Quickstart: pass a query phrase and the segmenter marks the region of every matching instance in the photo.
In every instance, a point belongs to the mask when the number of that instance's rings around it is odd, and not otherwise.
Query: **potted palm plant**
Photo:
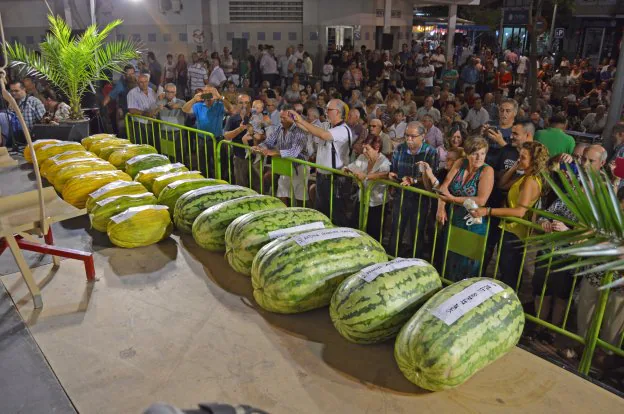
[[[107,41],[108,37],[115,28],[122,24],[121,20],[112,21],[100,30],[96,25],[91,25],[80,35],[73,35],[72,30],[61,17],[50,14],[48,18],[50,26],[46,39],[40,45],[40,53],[33,51],[18,43],[6,46],[12,66],[26,71],[28,75],[44,78],[68,99],[71,110],[69,120],[64,121],[73,124],[82,124],[86,129],[84,136],[88,135],[89,120],[84,115],[81,103],[83,97],[97,81],[108,81],[111,74],[115,72],[122,72],[124,66],[139,56],[138,46],[134,42],[123,40]]]

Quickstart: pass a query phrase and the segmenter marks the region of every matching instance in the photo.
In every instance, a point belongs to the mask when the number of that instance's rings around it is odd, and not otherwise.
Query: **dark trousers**
[[[315,209],[319,211],[331,218],[333,223],[339,226],[348,226],[350,222],[349,216],[353,213],[347,210],[350,204],[350,194],[346,190],[344,185],[338,182],[346,179],[336,176],[334,178],[334,182],[332,210],[332,216],[330,217],[330,200],[332,199],[331,188],[331,175],[317,173],[316,180],[316,188]]]
[[[490,233],[490,237],[495,237],[499,242],[500,255],[498,268],[500,276],[499,280],[503,282],[516,291],[516,287],[521,269],[524,245],[516,235],[506,231],[500,242],[500,231],[495,231]],[[489,229],[492,230],[492,225]]]
[[[278,86],[279,86],[280,79],[279,74],[264,74],[262,75],[262,79],[263,81],[267,81],[269,82],[271,87]]]
[[[369,206],[368,213],[368,217],[366,229],[366,233],[376,240],[380,242],[381,228],[381,221],[383,205],[377,206]],[[359,208],[355,208],[353,214],[350,227],[359,228]]]
[[[388,253],[394,256],[412,256],[413,242],[416,235],[416,230],[418,227],[418,235],[416,249],[416,257],[423,257],[428,252],[425,252],[425,227],[430,203],[428,198],[422,197],[419,211],[419,195],[405,191],[403,197],[403,202],[401,207],[401,194],[399,191],[395,196],[392,208],[392,234]],[[407,236],[407,244],[402,246],[402,242]],[[420,220],[418,220],[418,214],[420,210]],[[401,216],[399,221],[399,215]]]

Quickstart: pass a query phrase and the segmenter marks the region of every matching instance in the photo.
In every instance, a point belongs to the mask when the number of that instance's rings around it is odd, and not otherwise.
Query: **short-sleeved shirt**
[[[341,169],[349,163],[351,148],[354,142],[353,138],[353,134],[349,127],[344,123],[341,123],[328,130],[332,136],[332,140],[324,140],[317,137],[315,141],[317,145],[317,153],[316,162],[320,165],[331,168]],[[332,161],[333,156],[332,151],[332,143],[335,149],[335,161]],[[320,169],[317,173],[326,174],[327,172]]]
[[[189,80],[189,86],[191,90],[191,94],[195,94],[195,90],[204,88],[205,84],[204,81],[208,79],[208,72],[204,66],[199,63],[197,63],[188,67],[187,71]]]
[[[198,102],[193,105],[192,109],[196,119],[196,128],[205,131],[212,133],[215,137],[221,137],[223,134],[223,121],[225,113],[225,110],[223,102],[219,100],[214,102],[210,107],[206,106],[204,102]]]
[[[158,115],[161,120],[171,123],[180,125],[184,125],[185,118],[185,114],[181,108],[185,103],[185,101],[177,98],[174,98],[170,103],[181,106],[177,109],[170,109],[166,107],[159,111]],[[161,128],[164,131],[179,131],[179,128],[173,127],[169,125],[162,125]],[[165,106],[170,102],[164,99],[158,101],[157,104]]]
[[[240,114],[235,114],[228,118],[228,121],[226,122],[225,131],[231,131],[237,129],[240,125],[242,120]],[[246,154],[245,149],[237,147],[233,147],[232,150],[234,157],[245,158]],[[245,129],[231,140],[234,142],[240,144],[245,144],[242,140],[246,133],[247,133],[247,129]],[[247,122],[249,122],[249,117],[247,117]]]
[[[137,109],[141,111],[149,111],[155,107],[157,99],[156,94],[152,89],[148,87],[147,94],[143,93],[138,86],[128,92],[127,99],[128,109]],[[147,121],[142,119],[138,119],[137,122],[142,123],[147,123]]]
[[[548,149],[550,157],[554,157],[563,153],[572,154],[576,144],[574,138],[558,128],[548,128],[548,129],[537,131],[535,137],[535,141],[539,142],[546,146]]]

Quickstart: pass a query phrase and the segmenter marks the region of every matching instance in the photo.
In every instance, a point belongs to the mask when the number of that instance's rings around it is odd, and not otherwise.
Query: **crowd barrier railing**
[[[128,135],[132,142],[154,145],[160,153],[170,156],[177,162],[182,162],[190,168],[196,165],[203,171],[212,171],[214,177],[252,188],[263,194],[277,195],[277,177],[290,177],[287,197],[291,206],[317,207],[312,192],[321,170],[329,180],[329,199],[326,213],[335,224],[351,226],[370,233],[372,228],[376,228],[375,238],[385,247],[390,257],[418,257],[429,261],[437,267],[445,284],[454,283],[448,276],[447,261],[451,252],[479,262],[478,269],[464,277],[486,276],[498,279],[501,262],[501,253],[504,247],[505,225],[494,239],[489,219],[484,232],[476,237],[466,230],[452,225],[455,215],[468,213],[462,206],[449,207],[447,224],[442,227],[436,224],[437,194],[411,186],[403,186],[391,180],[361,180],[349,173],[303,160],[275,157],[271,158],[252,152],[250,146],[225,140],[217,142],[213,135],[196,129],[136,115],[127,115],[126,120]],[[545,274],[539,297],[533,298],[537,308],[525,314],[527,320],[543,328],[568,338],[584,348],[577,370],[583,374],[588,375],[597,348],[624,358],[624,331],[616,345],[599,338],[611,289],[601,290],[586,333],[575,332],[569,325],[573,308],[573,293],[579,281],[574,276],[561,323],[551,323],[542,313],[550,280],[555,277],[571,277],[555,271],[552,257],[547,260],[535,262],[535,268],[546,267]],[[521,259],[515,286],[510,286],[519,294],[528,269],[533,266],[525,266],[528,255],[536,252],[528,244],[528,237],[519,242]],[[351,219],[346,221],[337,212],[339,187],[345,187],[344,182],[339,185],[339,179],[347,182],[348,207],[353,209]],[[542,227],[533,222],[513,217],[504,217],[499,222],[526,226],[530,234],[542,231]],[[237,166],[247,165],[243,175],[235,169],[233,151],[235,147],[250,154]],[[401,224],[411,219],[414,231],[409,238],[409,252],[401,248],[401,242],[410,228]],[[374,190],[383,187],[380,204],[370,206]],[[303,190],[298,196],[293,177],[300,173]],[[607,273],[602,278],[603,286],[613,280],[613,273]],[[180,133],[175,135],[162,126],[179,128]],[[136,126],[136,120],[145,120],[147,126]],[[246,175],[244,182],[236,182],[237,175],[239,180]],[[208,150],[211,146],[212,154]]]
[[[213,177],[217,176],[217,168],[218,157],[214,157],[217,146],[217,141],[213,134],[193,128],[139,115],[127,114],[125,120],[128,139],[135,144],[146,144],[154,146],[161,154],[169,156],[173,161],[182,163],[190,169],[197,169]]]

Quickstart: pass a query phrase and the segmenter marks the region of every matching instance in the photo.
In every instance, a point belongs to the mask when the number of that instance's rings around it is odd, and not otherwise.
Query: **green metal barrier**
[[[197,169],[212,176],[217,178],[218,161],[219,157],[211,154],[216,154],[217,144],[215,137],[211,133],[160,120],[137,115],[127,114],[125,120],[127,134],[130,141],[136,144],[146,144],[151,145],[158,149],[161,154],[169,156],[175,162],[181,162],[190,169]],[[147,121],[144,124],[138,121]]]
[[[297,166],[302,166],[304,187],[302,203],[304,207],[310,201],[309,190],[316,177],[312,170],[327,172],[330,178],[329,218],[334,222],[335,177],[348,177],[357,189],[360,201],[356,206],[359,215],[358,228],[364,232],[368,229],[371,194],[374,188],[380,185],[384,187],[381,209],[379,242],[386,245],[391,257],[398,256],[400,242],[404,235],[400,234],[400,224],[403,219],[403,203],[406,193],[418,195],[415,228],[411,256],[424,258],[435,264],[436,254],[443,254],[442,280],[446,284],[454,283],[445,277],[446,260],[449,250],[475,259],[482,258],[477,276],[498,277],[502,243],[506,230],[502,228],[498,239],[493,272],[488,272],[485,260],[485,246],[459,246],[455,240],[451,241],[452,233],[473,243],[486,243],[490,232],[489,221],[485,236],[473,239],[465,234],[466,230],[458,228],[447,231],[444,238],[439,237],[439,226],[425,223],[422,235],[420,230],[421,220],[435,220],[433,204],[438,199],[436,194],[418,188],[402,186],[395,182],[386,180],[367,180],[363,182],[348,173],[298,159],[272,157],[270,165],[266,164],[267,157],[261,155],[258,163],[254,164],[255,153],[246,158],[248,186],[253,189],[255,171],[258,175],[257,191],[264,194],[264,175],[270,173],[272,196],[276,190],[275,176],[294,176]],[[145,143],[156,146],[163,153],[192,168],[192,161],[196,161],[198,166],[203,166],[205,171],[209,170],[210,162],[206,142],[208,136],[214,155],[212,172],[216,178],[226,178],[233,183],[235,175],[232,163],[232,149],[239,148],[247,151],[251,148],[246,145],[224,140],[217,143],[211,133],[137,115],[127,115],[125,120],[129,138],[133,143]],[[551,257],[545,264],[538,262],[535,266],[546,266],[546,274],[539,298],[534,298],[538,304],[534,314],[525,313],[526,319],[550,331],[564,336],[583,346],[583,353],[577,370],[584,375],[588,374],[597,348],[624,358],[624,331],[617,344],[609,343],[599,338],[611,289],[601,290],[588,330],[584,335],[571,331],[568,326],[573,303],[572,297],[577,283],[577,277],[573,279],[571,290],[561,324],[555,325],[541,317],[542,310],[550,278],[560,274],[551,271],[554,264]],[[394,246],[388,246],[384,241],[384,225],[387,210],[393,208],[392,201],[399,198],[397,222],[391,225],[398,228]],[[526,237],[522,244],[522,258],[515,288],[517,292],[521,286],[527,253],[531,250]],[[543,232],[538,224],[517,218],[501,218],[501,223],[515,223],[526,226],[533,232]],[[418,242],[422,237],[432,240],[430,251],[417,251]],[[297,204],[292,180],[290,180],[289,196],[292,207]],[[184,131],[188,138],[195,137],[195,159],[191,159],[192,151],[191,138],[186,142],[181,138]],[[613,273],[606,273],[601,281],[604,286],[613,279]],[[145,119],[149,126],[137,128],[134,120]],[[181,133],[176,135],[161,126],[177,127]],[[200,157],[199,141],[204,140],[204,158]],[[429,211],[422,211],[423,199],[430,203]],[[452,221],[454,211],[451,207],[447,227]],[[432,229],[433,235],[425,234]]]

